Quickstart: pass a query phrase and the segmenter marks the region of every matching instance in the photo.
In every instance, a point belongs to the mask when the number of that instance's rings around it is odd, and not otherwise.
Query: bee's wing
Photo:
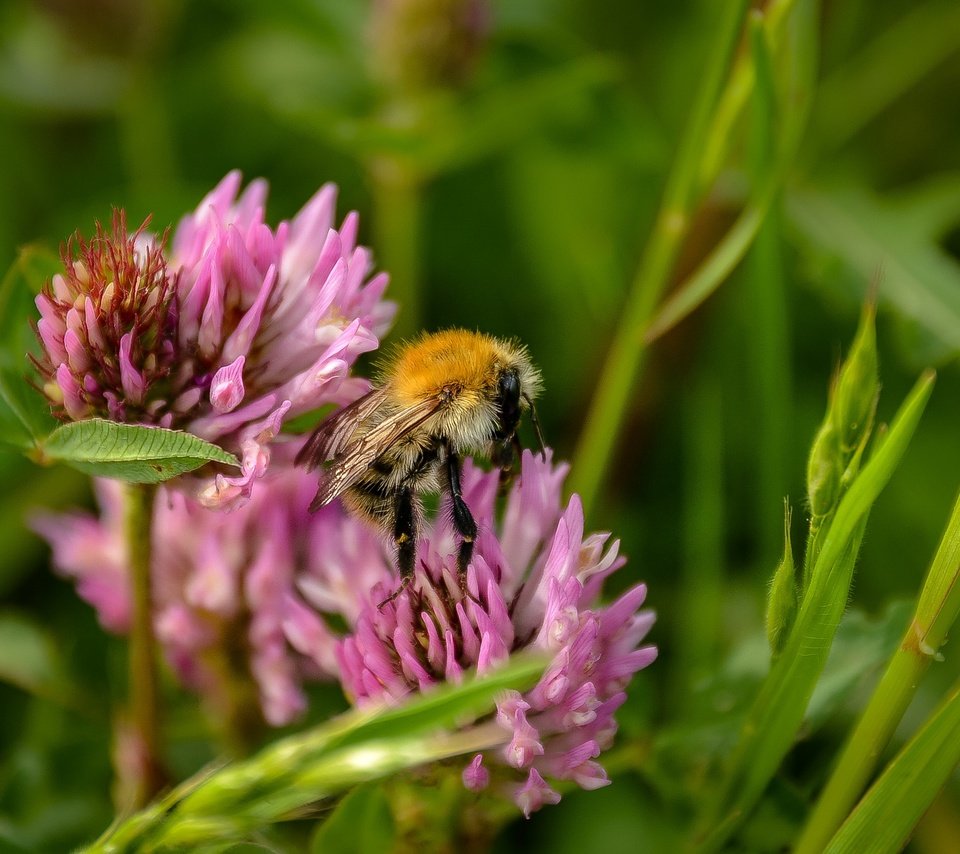
[[[359,425],[371,415],[384,399],[384,389],[374,389],[347,406],[334,413],[320,424],[296,456],[295,465],[304,465],[310,470],[335,457],[344,449]]]
[[[376,459],[401,438],[420,426],[440,409],[443,401],[439,397],[427,399],[392,415],[344,448],[334,459],[332,464],[321,476],[318,491],[310,507],[313,511],[327,504],[358,480]]]

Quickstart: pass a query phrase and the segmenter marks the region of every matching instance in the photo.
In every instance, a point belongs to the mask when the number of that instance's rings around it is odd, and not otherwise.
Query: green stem
[[[129,642],[129,683],[130,713],[137,760],[131,768],[133,779],[121,781],[125,806],[140,808],[167,784],[167,778],[160,757],[159,713],[160,708],[151,587],[151,537],[155,489],[153,485],[127,484],[125,495],[124,533],[128,551],[132,600],[132,619]]]
[[[689,226],[692,213],[698,198],[702,154],[717,102],[739,41],[750,0],[737,0],[726,5],[713,57],[708,67],[676,159],[666,185],[660,208],[605,362],[576,453],[571,488],[580,494],[588,511],[593,507],[611,460],[632,392],[642,369],[645,355],[644,333],[665,288]]]
[[[876,446],[873,454],[841,500],[826,536],[798,615],[782,653],[774,663],[757,696],[743,726],[739,743],[731,756],[724,776],[706,801],[694,832],[693,847],[702,852],[718,851],[755,806],[791,746],[824,665],[847,602],[856,559],[869,512],[899,462],[917,426],[932,389],[934,377],[931,371],[922,375],[901,406],[886,436]]]
[[[401,158],[381,154],[368,164],[368,178],[373,196],[374,214],[374,230],[373,243],[379,250],[379,266],[390,274],[389,297],[400,306],[391,335],[400,338],[408,337],[420,329],[423,322],[421,294],[422,184],[420,176]]]
[[[85,851],[113,854],[167,850],[183,851],[245,839],[263,827],[296,815],[308,805],[316,813],[318,803],[360,783],[456,756],[497,748],[506,740],[505,730],[492,720],[460,731],[461,722],[489,716],[502,690],[529,690],[541,677],[547,659],[525,653],[516,655],[503,667],[482,677],[471,676],[458,685],[438,686],[436,690],[411,697],[406,703],[349,711],[312,728],[277,740],[248,759],[198,772],[141,811],[117,821]]]
[[[757,400],[762,402],[760,411],[754,411],[757,426],[756,444],[757,485],[754,511],[760,523],[761,539],[759,552],[764,566],[775,565],[781,548],[779,527],[781,504],[788,479],[785,470],[790,426],[791,386],[786,292],[779,239],[781,222],[779,211],[775,202],[754,241],[744,284],[749,299],[752,333],[745,337],[751,349],[750,366]]]
[[[796,854],[813,854],[822,850],[840,825],[859,796],[877,761],[914,696],[921,678],[943,642],[960,609],[960,499],[958,495],[951,517],[928,574],[915,615],[847,744],[834,771],[809,818],[796,848]]]
[[[960,686],[955,685],[949,694],[888,766],[847,819],[823,851],[827,854],[859,854],[864,851],[873,854],[894,854],[903,850],[916,826],[960,762]]]
[[[700,161],[700,180],[705,185],[709,184],[720,169],[735,135],[733,130],[750,96],[756,81],[756,69],[749,53],[743,53],[736,61],[713,115]],[[778,44],[787,19],[797,0],[771,0],[762,12],[767,25],[771,44]]]

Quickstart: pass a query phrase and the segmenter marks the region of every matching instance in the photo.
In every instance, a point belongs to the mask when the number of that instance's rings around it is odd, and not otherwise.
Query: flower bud
[[[829,411],[827,417],[821,426],[813,443],[807,467],[807,497],[811,514],[814,518],[823,517],[832,511],[839,497],[841,476],[844,469],[842,462],[839,439]]]
[[[798,607],[798,598],[791,538],[792,509],[785,499],[784,506],[784,548],[782,560],[773,575],[768,592],[765,624],[772,657],[776,658],[782,650],[793,624]]]
[[[392,88],[413,91],[461,84],[471,73],[487,32],[488,9],[486,0],[378,0],[373,9],[372,33],[376,71]]]
[[[805,590],[833,515],[843,494],[858,473],[860,461],[872,431],[874,414],[879,393],[875,325],[875,304],[870,300],[864,306],[857,333],[848,356],[841,365],[831,388],[826,415],[813,442],[807,468],[807,497],[811,516],[804,564],[803,585]]]
[[[858,330],[850,352],[842,367],[837,381],[833,403],[834,419],[838,432],[842,451],[848,458],[863,443],[872,426],[873,418],[879,393],[875,322],[875,305],[868,301],[864,306]]]
[[[49,282],[35,301],[41,315],[37,327],[43,354],[35,361],[43,379],[42,388],[57,417],[75,420],[96,416],[137,423],[153,421],[145,404],[147,392],[163,385],[172,370],[174,351],[163,345],[174,336],[176,276],[169,273],[162,251],[162,241],[155,241],[146,234],[146,221],[135,232],[128,232],[124,211],[115,211],[109,228],[97,223],[95,234],[89,241],[76,234],[61,251],[64,269]]]

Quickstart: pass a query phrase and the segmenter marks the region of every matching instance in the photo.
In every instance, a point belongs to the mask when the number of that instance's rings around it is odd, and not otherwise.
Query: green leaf
[[[810,9],[799,9],[787,28],[799,30],[797,39],[788,39],[787,49],[781,51],[790,66],[782,76],[786,78],[780,86],[776,78],[771,45],[779,36],[777,32],[778,21],[756,13],[749,20],[754,97],[755,101],[751,142],[751,167],[753,186],[746,204],[731,227],[694,270],[661,305],[645,330],[644,341],[649,344],[673,328],[702,304],[724,283],[752,246],[774,203],[778,200],[779,190],[794,159],[805,125],[815,68],[809,68],[811,52],[815,55],[814,36],[810,36]]]
[[[506,689],[528,690],[542,674],[546,661],[542,656],[526,654],[514,657],[509,664],[483,676],[469,678],[459,685],[444,685],[429,693],[415,695],[403,705],[351,711],[309,731],[281,739],[247,760],[196,775],[141,812],[110,828],[88,851],[193,850],[207,842],[245,838],[256,829],[281,820],[316,802],[336,795],[353,786],[413,767],[500,745],[506,738],[505,731],[489,718],[498,695]],[[476,726],[464,724],[482,717],[487,721]]]
[[[832,714],[860,690],[874,681],[883,665],[897,646],[911,613],[912,607],[908,601],[892,602],[879,618],[872,618],[860,611],[851,611],[845,615],[837,631],[826,666],[813,694],[806,712],[806,727],[816,729]]]
[[[821,674],[847,602],[856,558],[870,509],[888,481],[906,449],[919,422],[933,386],[933,373],[923,374],[904,402],[886,435],[842,499],[817,560],[798,615],[783,652],[773,666],[758,695],[744,725],[741,740],[730,761],[725,778],[702,813],[698,837],[703,850],[717,850],[744,819],[761,796],[793,742]]]
[[[881,200],[859,188],[826,189],[813,188],[789,193],[786,208],[794,224],[805,238],[827,253],[840,258],[853,270],[864,288],[882,270],[878,298],[928,332],[939,346],[935,356],[942,360],[960,354],[960,264],[943,250],[938,242],[944,214],[942,196],[916,191],[898,200]],[[958,187],[954,181],[953,212],[958,214]],[[929,205],[935,205],[938,209],[931,214]]]
[[[91,419],[64,425],[55,430],[40,446],[40,455],[45,460],[62,462],[91,475],[114,478],[135,483],[158,483],[212,462],[239,467],[237,458],[220,448],[189,433],[148,426],[121,424],[100,419]]]
[[[918,821],[929,807],[960,761],[960,688],[955,688],[934,714],[905,746],[863,798],[826,848],[827,854],[856,854],[867,851],[877,854],[894,853],[902,850]]]
[[[30,322],[38,317],[34,301],[42,286],[61,266],[57,256],[42,246],[28,246],[23,248],[0,284],[0,439],[21,448],[29,448],[36,438],[47,434],[56,423],[51,415],[48,402],[27,380],[32,370],[28,354],[38,355],[41,349]]]
[[[363,784],[347,794],[327,820],[321,825],[311,841],[310,851],[316,854],[364,854],[364,852],[393,850],[394,840],[394,823],[387,799],[380,784]]]
[[[0,680],[15,686],[33,695],[73,709],[83,708],[90,709],[89,700],[82,700],[76,686],[67,678],[63,662],[53,639],[43,628],[24,616],[11,612],[0,613]]]
[[[39,627],[24,617],[10,613],[0,614],[0,679],[34,694],[54,684],[61,674],[51,640]]]

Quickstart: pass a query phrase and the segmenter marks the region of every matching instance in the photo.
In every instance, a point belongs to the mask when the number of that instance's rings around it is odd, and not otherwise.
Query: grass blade
[[[902,850],[916,825],[960,761],[960,687],[958,685],[914,737],[905,746],[869,791],[826,848],[826,854],[858,854],[869,851],[873,854],[893,854]]]
[[[914,615],[896,651],[843,751],[835,769],[818,799],[796,848],[796,854],[814,854],[821,851],[855,801],[873,770],[877,759],[889,740],[914,696],[923,674],[936,656],[960,610],[960,515],[960,494],[929,571]]]
[[[824,541],[805,596],[785,648],[766,679],[747,718],[740,741],[715,798],[707,806],[698,825],[695,845],[702,851],[718,850],[756,803],[791,746],[824,665],[847,602],[854,565],[869,511],[893,472],[912,438],[933,387],[934,375],[930,372],[923,374],[901,407],[887,434],[842,499]]]
[[[423,763],[495,746],[506,740],[509,733],[492,723],[445,733],[492,711],[498,693],[507,689],[526,690],[537,681],[546,663],[541,656],[517,656],[506,667],[456,686],[445,685],[430,693],[416,696],[401,706],[351,711],[313,729],[280,740],[249,759],[197,775],[154,804],[114,826],[86,851],[108,853],[170,850],[238,839],[269,823],[282,820],[300,808],[339,793],[353,785]]]

